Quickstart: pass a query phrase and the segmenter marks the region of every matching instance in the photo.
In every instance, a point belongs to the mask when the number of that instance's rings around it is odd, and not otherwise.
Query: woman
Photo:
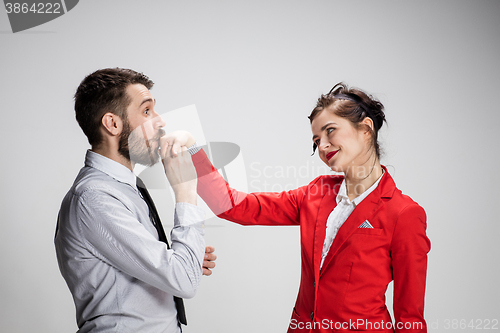
[[[198,192],[211,209],[220,217],[243,225],[300,225],[302,262],[300,288],[289,326],[288,332],[372,331],[381,332],[428,332],[423,316],[427,255],[431,245],[426,235],[426,215],[421,207],[398,189],[385,167],[380,164],[377,134],[385,119],[382,103],[363,92],[339,83],[327,94],[321,96],[309,117],[313,135],[313,151],[318,150],[319,157],[334,171],[343,172],[345,176],[319,176],[308,185],[288,192],[246,194],[232,189],[213,168],[202,150],[192,156],[198,175]],[[386,286],[394,279],[394,322],[392,322],[385,303]]]

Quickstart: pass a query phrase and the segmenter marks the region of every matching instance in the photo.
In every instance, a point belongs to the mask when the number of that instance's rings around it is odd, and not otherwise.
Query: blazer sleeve
[[[395,332],[417,332],[422,333],[427,332],[426,323],[424,317],[424,300],[426,279],[427,261],[427,254],[430,250],[430,242],[426,235],[426,215],[424,209],[417,204],[413,203],[402,210],[399,215],[395,228],[391,245],[391,252],[394,286],[394,299],[393,304],[395,320]]]
[[[291,191],[275,193],[271,192],[253,193],[248,194],[231,188],[225,180],[213,166],[202,148],[199,152],[195,153],[192,157],[198,176],[198,193],[216,215],[221,218],[244,225],[298,225],[300,220],[300,206],[307,190],[307,185]]]

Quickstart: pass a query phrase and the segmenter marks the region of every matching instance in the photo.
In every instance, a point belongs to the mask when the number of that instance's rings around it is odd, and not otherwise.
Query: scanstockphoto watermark
[[[499,319],[463,319],[439,319],[428,322],[428,328],[431,330],[454,330],[452,331],[461,330],[465,331],[480,330],[500,330]]]
[[[249,184],[253,191],[260,192],[280,192],[295,189],[301,186],[304,181],[308,182],[320,175],[333,173],[326,165],[318,165],[314,162],[307,161],[306,165],[297,166],[293,165],[279,166],[266,165],[259,162],[254,162],[250,164]],[[285,179],[291,180],[284,184],[279,181]]]
[[[335,330],[385,330],[396,329],[400,330],[404,329],[409,330],[422,330],[424,326],[423,322],[398,322],[394,323],[390,321],[370,321],[366,319],[358,319],[341,322],[325,319],[320,321],[308,322],[303,322],[296,319],[291,319],[289,327],[291,329],[312,329]]]
[[[338,168],[334,171],[324,164],[318,164],[318,162],[307,161],[305,165],[296,166],[296,165],[279,166],[265,165],[259,162],[254,162],[250,164],[249,184],[252,191],[259,192],[279,192],[292,190],[310,182],[317,177],[321,175],[331,176],[349,174],[355,178],[363,179],[370,175],[373,171],[373,166],[349,166],[344,169]],[[322,179],[317,184],[321,191],[332,189],[330,184],[326,179]],[[366,190],[363,184],[359,183],[353,189],[359,196]],[[340,186],[339,182],[336,186]],[[318,193],[310,193],[314,195]]]
[[[10,22],[13,33],[19,32],[25,30],[41,25],[64,15],[71,10],[78,4],[79,0],[61,0],[57,1],[53,0],[39,1],[28,0],[20,1],[4,0],[4,6]]]

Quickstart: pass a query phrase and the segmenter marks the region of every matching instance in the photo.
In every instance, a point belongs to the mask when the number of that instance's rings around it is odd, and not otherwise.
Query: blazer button
[[[313,285],[315,289],[316,285],[315,281],[314,280]]]
[[[310,317],[311,320],[313,320],[314,316],[314,312],[315,311],[311,312]]]

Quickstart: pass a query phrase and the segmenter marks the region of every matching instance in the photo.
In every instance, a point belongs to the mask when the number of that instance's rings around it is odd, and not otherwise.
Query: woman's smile
[[[340,151],[338,150],[330,152],[326,155],[326,157],[328,161],[335,155]]]

